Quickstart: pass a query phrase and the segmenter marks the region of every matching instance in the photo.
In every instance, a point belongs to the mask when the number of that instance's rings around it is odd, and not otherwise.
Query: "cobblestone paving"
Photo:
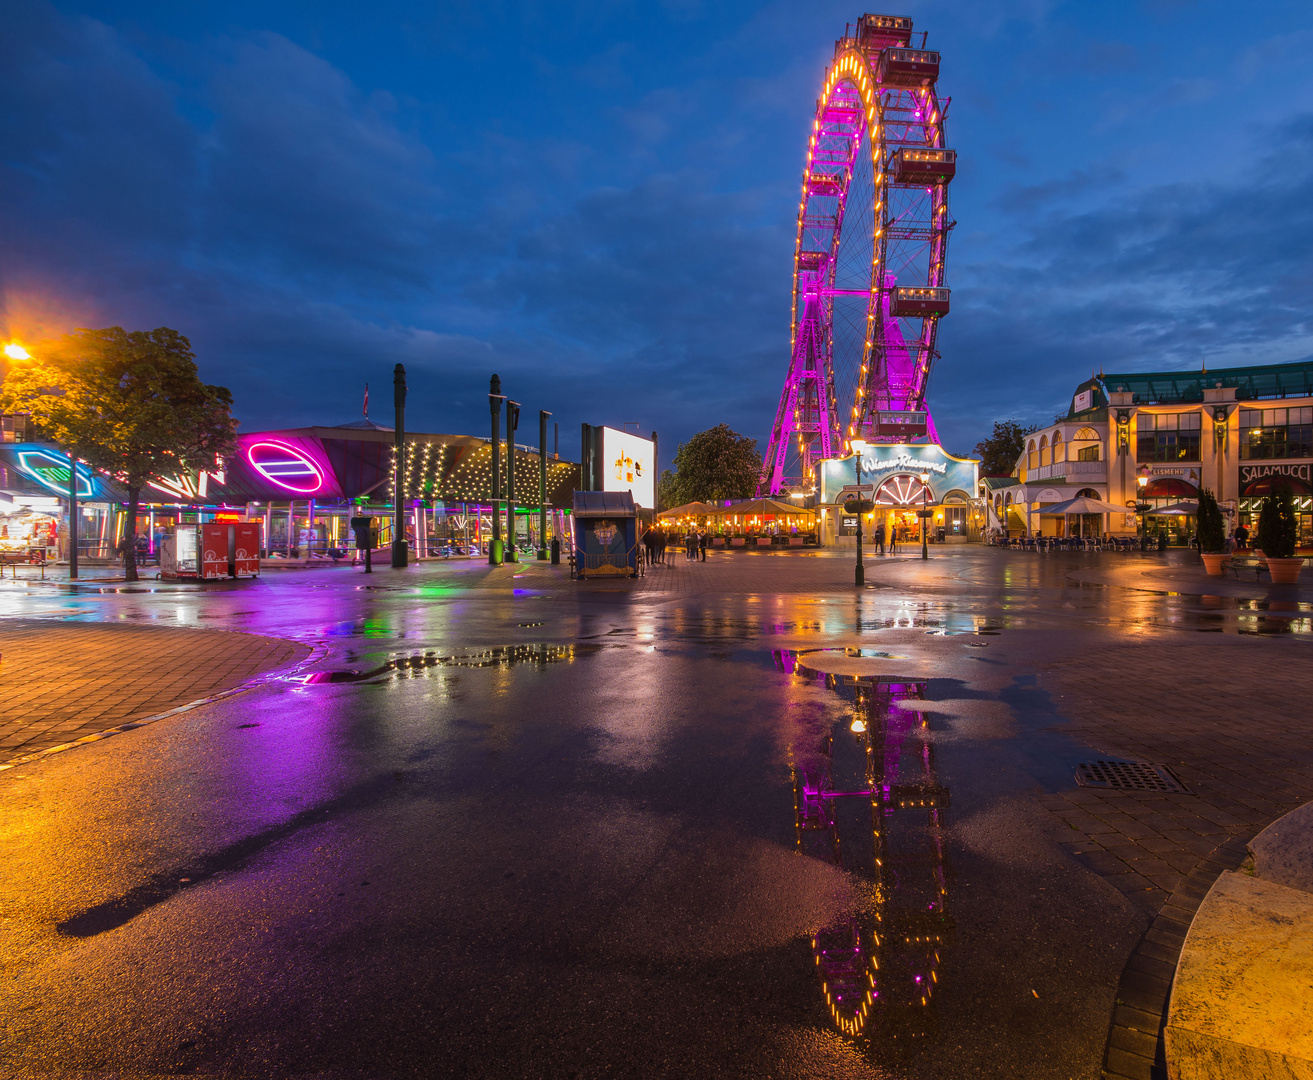
[[[280,639],[233,632],[93,624],[76,624],[9,618],[0,623],[0,763],[183,704],[238,685],[257,674],[294,663],[310,654],[308,647]]]

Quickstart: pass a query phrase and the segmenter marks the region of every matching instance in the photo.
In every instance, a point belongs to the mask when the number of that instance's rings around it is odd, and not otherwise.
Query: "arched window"
[[[1063,442],[1061,432],[1055,432],[1052,443],[1052,460],[1054,464],[1058,463],[1065,460],[1065,453],[1063,449]]]
[[[1097,440],[1099,437],[1097,432],[1092,427],[1084,427],[1079,429],[1074,438],[1077,440]]]
[[[1081,497],[1102,500],[1101,495],[1095,489],[1089,488],[1085,488],[1077,491],[1077,497]]]
[[[1027,463],[1027,468],[1032,469],[1038,468],[1039,463],[1039,458],[1037,453],[1035,440],[1031,439],[1028,446]]]
[[[1039,444],[1039,462],[1040,466],[1048,465],[1052,463],[1052,459],[1048,452],[1048,439],[1047,435],[1042,435]]]

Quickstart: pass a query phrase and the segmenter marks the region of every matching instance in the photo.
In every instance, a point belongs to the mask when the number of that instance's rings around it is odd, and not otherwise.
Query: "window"
[[[1240,409],[1240,459],[1252,460],[1313,457],[1313,407],[1273,409]]]
[[[1201,416],[1198,412],[1179,414],[1155,414],[1140,413],[1137,419],[1138,431],[1137,460],[1143,462],[1190,461],[1201,461],[1200,442]]]
[[[1100,460],[1099,453],[1099,446],[1095,445],[1079,449],[1077,455],[1077,460],[1082,461],[1096,461]]]
[[[1039,464],[1035,441],[1031,440],[1028,446],[1028,453],[1027,468],[1032,469],[1037,468]]]

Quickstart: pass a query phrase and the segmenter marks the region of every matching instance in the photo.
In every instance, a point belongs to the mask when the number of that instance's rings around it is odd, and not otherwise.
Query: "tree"
[[[739,434],[723,423],[693,436],[689,441],[678,446],[674,459],[675,472],[668,485],[663,474],[663,494],[674,500],[670,505],[678,505],[693,501],[714,502],[751,497],[755,491],[762,463],[756,440]]]
[[[670,469],[661,470],[657,485],[657,508],[658,512],[680,505],[684,501],[678,498],[678,481],[676,475]]]
[[[217,461],[235,450],[235,421],[230,417],[232,398],[227,388],[201,383],[189,340],[170,328],[134,332],[112,327],[104,329],[79,329],[50,344],[30,361],[12,366],[0,388],[0,409],[30,414],[45,435],[75,457],[113,476],[128,492],[128,509],[123,551],[125,578],[137,580],[135,552],[136,521],[141,490],[153,480],[196,476],[201,470],[215,470]]]
[[[976,444],[974,454],[981,459],[981,476],[1007,476],[1011,474],[1026,445],[1026,436],[1039,429],[1037,425],[1023,427],[1017,420],[995,421],[992,436]]]
[[[1292,491],[1288,484],[1283,484],[1262,499],[1257,534],[1257,545],[1265,556],[1276,559],[1293,557],[1298,543],[1298,522],[1295,514]]]
[[[1223,551],[1225,544],[1225,526],[1220,508],[1212,491],[1205,487],[1200,493],[1197,514],[1199,543],[1201,552],[1218,553]]]

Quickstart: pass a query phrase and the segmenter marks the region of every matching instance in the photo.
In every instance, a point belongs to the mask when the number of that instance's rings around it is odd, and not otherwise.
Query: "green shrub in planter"
[[[1284,485],[1263,498],[1256,541],[1265,556],[1273,558],[1290,558],[1294,556],[1298,537],[1298,525],[1295,513],[1292,492],[1289,485]]]
[[[1225,528],[1222,513],[1214,496],[1210,489],[1205,488],[1201,491],[1198,503],[1198,534],[1200,551],[1210,553],[1221,553],[1225,546]]]

